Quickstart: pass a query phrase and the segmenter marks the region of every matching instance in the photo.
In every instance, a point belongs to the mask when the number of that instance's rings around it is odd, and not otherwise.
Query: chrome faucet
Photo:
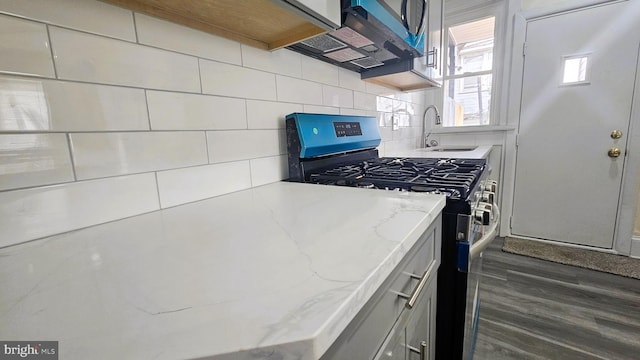
[[[430,133],[431,132],[427,133],[427,129],[426,116],[429,110],[433,109],[435,113],[435,125],[440,125],[441,123],[441,118],[439,114],[439,112],[436,106],[434,105],[429,105],[426,109],[423,115],[423,129],[424,143],[424,147],[428,147],[431,146],[428,142],[428,137]],[[436,144],[432,146],[437,146],[437,142],[434,142]]]

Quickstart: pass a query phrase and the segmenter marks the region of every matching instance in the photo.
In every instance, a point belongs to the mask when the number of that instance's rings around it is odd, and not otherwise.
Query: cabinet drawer
[[[323,356],[322,360],[337,359],[372,359],[375,355],[392,327],[404,309],[407,300],[397,294],[402,293],[409,295],[418,284],[418,280],[411,277],[410,274],[421,276],[429,269],[427,282],[436,277],[438,267],[440,263],[441,217],[440,215],[415,244],[367,303]]]
[[[420,345],[423,341],[426,343],[426,359],[435,359],[435,334],[437,283],[437,276],[433,276],[419,298],[416,306],[411,309],[405,309],[387,336],[387,337],[374,360],[416,360],[420,359],[422,349]],[[410,351],[410,346],[416,351]]]

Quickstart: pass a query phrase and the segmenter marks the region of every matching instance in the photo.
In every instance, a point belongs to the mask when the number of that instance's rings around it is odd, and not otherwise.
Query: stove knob
[[[497,181],[493,180],[486,180],[483,185],[482,189],[488,191],[493,192],[495,193],[497,189]]]
[[[493,207],[492,203],[484,202],[480,202],[478,203],[478,207],[479,209],[488,210],[490,212],[492,211],[492,207]]]
[[[480,201],[492,204],[493,202],[494,204],[495,196],[495,192],[487,191],[486,190],[482,192]]]
[[[477,224],[484,225],[489,225],[490,221],[491,211],[483,208],[479,209],[474,210],[474,220]]]

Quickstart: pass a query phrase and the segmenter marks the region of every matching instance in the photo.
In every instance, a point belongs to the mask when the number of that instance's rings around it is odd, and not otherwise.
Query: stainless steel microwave
[[[342,26],[334,31],[302,41],[289,47],[293,50],[318,59],[361,73],[380,66],[398,61],[414,59],[425,55],[425,44],[428,27],[429,0],[342,0]]]

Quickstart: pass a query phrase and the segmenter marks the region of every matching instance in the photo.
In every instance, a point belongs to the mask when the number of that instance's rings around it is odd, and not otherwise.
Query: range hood
[[[381,0],[342,0],[342,26],[334,31],[307,39],[287,48],[317,59],[349,70],[360,73],[363,80],[404,91],[440,86],[439,81],[433,79],[433,69],[437,64],[438,51],[435,47],[430,52],[426,43],[429,35],[429,8],[421,8],[421,12],[415,10],[415,4],[412,12],[414,20],[410,26],[407,21],[407,9],[394,11],[389,3]],[[429,2],[423,0],[412,2],[416,4],[429,4]],[[403,5],[412,3],[403,1]],[[413,33],[407,29],[414,29]]]

